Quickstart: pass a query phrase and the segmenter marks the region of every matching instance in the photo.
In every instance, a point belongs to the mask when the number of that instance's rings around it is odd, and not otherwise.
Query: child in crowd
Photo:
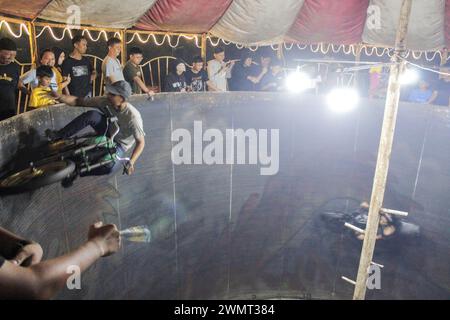
[[[52,92],[51,86],[51,82],[54,75],[53,72],[52,67],[43,65],[37,68],[36,73],[38,80],[38,86],[32,90],[32,93],[30,97],[29,108],[34,109],[58,103],[50,96],[51,90]]]

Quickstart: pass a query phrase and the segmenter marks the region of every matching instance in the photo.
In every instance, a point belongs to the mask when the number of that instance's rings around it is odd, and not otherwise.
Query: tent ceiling
[[[293,41],[306,44],[322,42],[340,44],[349,44],[363,42],[376,45],[393,46],[395,39],[395,32],[402,0],[341,0],[337,1],[321,0],[153,0],[37,0],[30,1],[21,0],[0,0],[0,13],[28,19],[37,18],[53,22],[66,23],[68,16],[67,9],[72,5],[78,5],[81,15],[81,24],[112,28],[134,28],[151,31],[167,31],[191,33],[201,33],[208,32],[223,39],[243,44],[274,44],[283,41]],[[450,0],[414,0],[412,10],[407,40],[408,48],[416,50],[435,50],[450,46]],[[373,24],[374,18],[378,17],[378,23]]]

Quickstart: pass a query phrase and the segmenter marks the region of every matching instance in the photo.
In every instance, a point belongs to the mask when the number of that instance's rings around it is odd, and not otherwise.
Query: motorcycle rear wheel
[[[16,194],[31,191],[58,182],[71,175],[75,171],[76,167],[75,163],[70,160],[62,160],[48,163],[38,166],[10,173],[0,179],[0,193],[5,194]]]

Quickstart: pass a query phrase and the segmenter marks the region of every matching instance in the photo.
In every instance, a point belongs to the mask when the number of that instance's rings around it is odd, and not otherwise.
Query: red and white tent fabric
[[[247,45],[277,44],[284,41],[306,44],[322,43],[343,44],[367,43],[367,44],[390,47],[394,45],[396,29],[402,0],[94,0],[0,0],[0,13],[28,19],[40,19],[53,22],[66,23],[73,5],[80,11],[81,24],[99,27],[192,33],[209,33],[225,40]],[[413,0],[407,40],[408,48],[414,50],[437,50],[450,46],[450,0]]]

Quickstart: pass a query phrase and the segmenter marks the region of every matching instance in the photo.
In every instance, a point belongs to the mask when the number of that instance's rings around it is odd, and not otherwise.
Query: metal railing
[[[97,73],[97,77],[93,80],[92,85],[92,96],[101,96],[103,95],[104,87],[104,77],[101,68],[102,62],[103,64],[104,59],[94,55],[86,54],[83,56],[90,58],[92,61],[93,68]],[[100,75],[100,80],[98,83],[98,79]],[[100,64],[100,68],[98,67]]]
[[[176,60],[176,58],[172,56],[161,56],[152,59],[143,64],[139,66],[141,71],[142,79],[144,83],[147,83],[145,77],[145,68],[149,68],[148,69],[149,78],[151,87],[157,87],[161,91],[164,79],[169,73],[170,60]],[[186,63],[185,62],[186,67],[191,68],[192,66]],[[155,82],[155,77],[157,78],[157,82]],[[164,68],[161,67],[164,66]]]
[[[16,114],[20,114],[22,109],[25,112],[27,108],[29,100],[29,96],[22,93],[22,91],[19,91],[18,96],[16,110]],[[32,69],[32,63],[22,63],[16,60],[14,61],[19,65],[20,69],[20,76]],[[27,88],[30,89],[30,84],[28,84]]]

